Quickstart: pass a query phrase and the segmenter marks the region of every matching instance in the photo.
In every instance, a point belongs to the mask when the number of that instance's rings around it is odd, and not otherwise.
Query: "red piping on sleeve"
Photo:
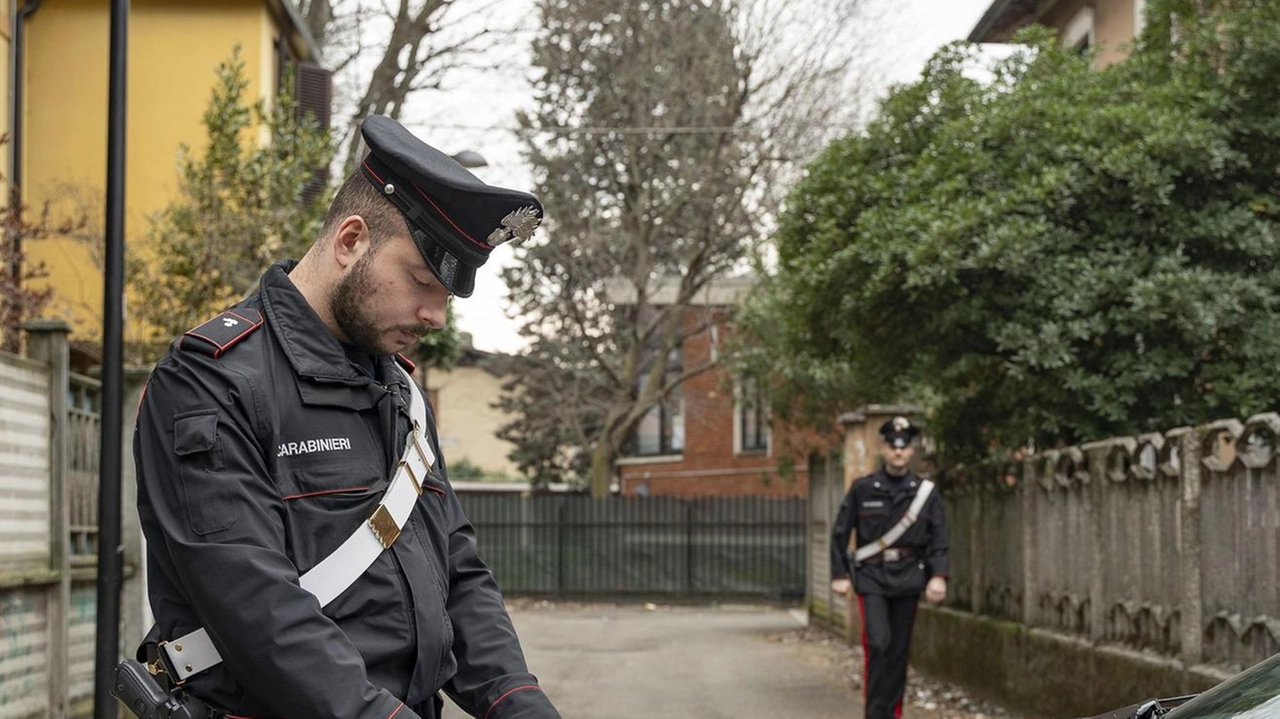
[[[387,719],[393,719],[398,713],[405,706],[402,701],[393,712],[388,715]]]
[[[483,719],[488,719],[496,706],[511,695],[519,691],[530,690],[541,691],[540,687],[536,685],[526,685],[511,689],[502,695],[492,703],[484,715]]]
[[[364,487],[357,487],[317,491],[286,496],[282,497],[282,501],[287,501],[311,497],[348,492],[363,491],[370,489],[366,485]]]

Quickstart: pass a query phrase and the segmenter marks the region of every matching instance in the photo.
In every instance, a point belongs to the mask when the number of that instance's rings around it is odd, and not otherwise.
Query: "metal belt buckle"
[[[182,686],[186,680],[180,678],[170,663],[170,658],[164,648],[170,642],[162,640],[156,644],[157,656],[156,662],[144,664],[150,675],[157,677],[163,673],[174,686]],[[181,644],[175,644],[176,651],[182,651]],[[192,670],[191,665],[186,665],[187,672]]]
[[[903,559],[903,553],[897,549],[890,548],[884,550],[883,554],[885,563],[894,563]]]
[[[432,469],[432,462],[423,448],[418,438],[422,432],[421,427],[415,421],[413,427],[410,433],[410,438],[415,450],[428,470]]]
[[[405,472],[414,487],[415,490],[418,495],[422,495],[422,481],[419,479],[410,462],[404,461],[403,460],[398,464]]]
[[[380,504],[368,521],[370,527],[384,548],[389,548],[397,539],[401,531],[387,508]]]

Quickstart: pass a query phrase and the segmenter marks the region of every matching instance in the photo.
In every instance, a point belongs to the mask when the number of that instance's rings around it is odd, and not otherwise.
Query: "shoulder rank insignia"
[[[235,308],[224,312],[185,333],[181,339],[181,349],[197,351],[217,358],[225,351],[263,325],[263,317],[258,310],[250,308]]]

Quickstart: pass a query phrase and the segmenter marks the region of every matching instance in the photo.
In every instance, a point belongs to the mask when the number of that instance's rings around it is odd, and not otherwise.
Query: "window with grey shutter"
[[[310,118],[317,128],[327,131],[330,125],[332,94],[332,73],[318,64],[310,61],[297,62],[296,71],[297,111],[300,118]],[[310,203],[323,192],[329,178],[329,170],[327,166],[316,169],[303,191],[302,199],[304,203]]]

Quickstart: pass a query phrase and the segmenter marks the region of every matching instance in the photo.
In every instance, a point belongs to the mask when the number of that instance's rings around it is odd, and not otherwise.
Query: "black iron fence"
[[[605,499],[559,495],[525,497],[513,495],[463,494],[460,499],[478,534],[480,553],[493,570],[505,593],[566,595],[651,594],[686,595],[750,595],[792,598],[803,597],[805,577],[805,498],[729,497],[725,498],[613,497]]]

